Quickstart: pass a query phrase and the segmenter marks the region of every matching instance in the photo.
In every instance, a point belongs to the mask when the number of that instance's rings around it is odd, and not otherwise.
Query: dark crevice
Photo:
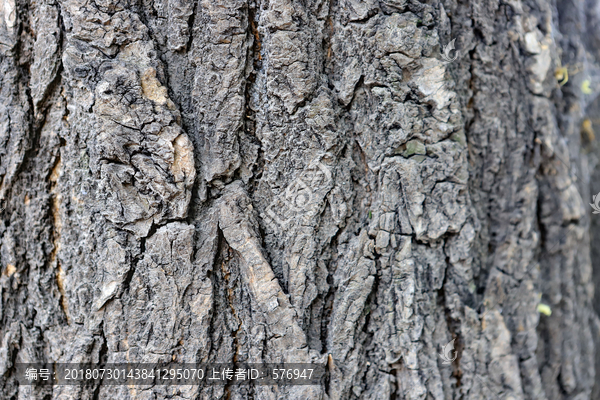
[[[321,353],[326,354],[328,351],[327,341],[333,308],[333,303],[336,291],[334,285],[334,281],[333,277],[336,271],[335,267],[337,260],[335,259],[338,252],[339,240],[340,236],[344,233],[348,223],[347,221],[351,216],[347,215],[344,223],[344,227],[338,229],[338,230],[329,241],[327,248],[332,256],[327,260],[326,265],[327,273],[326,282],[328,285],[328,291],[317,296],[321,299],[321,310],[320,331]],[[322,256],[318,260],[326,260],[326,258]]]
[[[248,7],[248,30],[247,35],[253,38],[252,46],[246,57],[246,79],[244,91],[245,106],[243,112],[242,128],[246,134],[246,138],[252,142],[249,146],[256,146],[257,155],[256,159],[250,166],[252,169],[250,178],[245,186],[251,202],[254,202],[253,196],[258,187],[259,182],[265,165],[264,154],[261,143],[256,136],[256,113],[251,106],[252,101],[251,97],[255,87],[257,74],[262,67],[261,44],[261,40],[257,25],[258,17],[258,6],[253,2],[249,2]],[[260,235],[264,244],[265,234],[262,224],[258,224]],[[239,168],[236,174],[236,178],[241,180],[241,172]]]
[[[380,274],[382,270],[380,257],[376,252],[374,257],[376,271],[373,275],[373,283],[370,292],[365,301],[361,318],[359,318],[357,322],[359,325],[362,318],[364,322],[360,328],[361,335],[356,338],[357,341],[361,339],[363,348],[368,349],[373,346],[374,330],[370,329],[371,319],[371,312],[376,309],[378,305],[377,298],[380,282]],[[363,365],[361,369],[363,372],[361,379],[365,387],[368,387],[368,382],[367,381],[368,377],[367,373],[368,369]],[[364,355],[368,363],[369,358],[367,354]]]
[[[107,341],[105,336],[104,327],[104,322],[102,322],[100,329],[100,333],[102,341],[101,346],[99,352],[98,369],[103,369],[106,364],[108,360],[108,352]],[[100,390],[103,385],[97,384],[93,392],[92,396],[92,400],[103,400],[99,397],[100,395]]]
[[[207,276],[211,281],[211,285],[213,289],[212,293],[213,293],[208,331],[212,335],[218,329],[216,320],[218,304],[219,299],[217,297],[219,285],[218,284],[218,277],[216,271],[214,274],[211,270],[207,271]],[[214,257],[212,261],[211,265],[215,266],[219,264],[221,260],[224,246],[228,246],[221,229],[218,226],[216,232],[217,236],[217,240]],[[205,349],[206,359],[200,359],[199,354],[196,355],[197,362],[204,362],[212,360],[212,351],[215,344],[219,347],[220,343],[215,343],[215,340],[210,340],[210,348]]]
[[[34,159],[39,149],[39,138],[41,131],[41,125],[35,123],[34,110],[34,105],[30,87],[31,78],[29,73],[33,60],[29,58],[21,60],[27,53],[23,40],[28,34],[31,39],[33,35],[29,23],[29,8],[28,3],[17,5],[24,8],[20,14],[21,24],[16,35],[17,39],[14,48],[13,58],[17,73],[14,83],[20,90],[24,91],[27,98],[27,106],[24,111],[26,111],[26,122],[28,127],[27,131],[30,142],[30,147],[26,150],[21,162],[18,166],[14,174],[8,182],[5,175],[2,183],[5,189],[8,185],[8,196],[10,199],[12,185],[18,176],[29,166],[30,160]]]
[[[195,18],[198,11],[198,1],[196,0],[194,3],[193,11],[188,20],[189,37],[185,49],[186,52],[189,52],[191,50],[193,43],[194,36],[194,32]]]
[[[130,268],[125,277],[123,281],[122,289],[122,293],[128,292],[132,280],[137,268],[137,266],[143,259],[145,255],[146,249],[146,244],[147,240],[153,236],[156,232],[159,227],[153,223],[146,237],[140,238],[140,253],[135,256],[132,261]]]
[[[366,87],[364,83],[364,75],[361,75],[355,85],[353,91],[352,97],[348,103],[344,108],[346,112],[350,111],[354,101],[357,95],[361,89],[367,90],[366,89]]]
[[[221,273],[224,292],[226,290],[226,303],[229,307],[231,315],[238,325],[235,330],[230,330],[232,338],[233,358],[232,360],[234,368],[239,359],[240,353],[240,346],[239,335],[243,327],[243,320],[239,317],[235,307],[235,303],[236,299],[232,288],[238,283],[234,281],[237,279],[234,275],[232,283],[232,276],[230,268],[232,264],[228,262],[230,258],[223,258],[222,260],[218,260],[217,263],[221,265]],[[225,391],[227,400],[231,397],[231,389],[233,385],[232,380],[225,383]],[[237,257],[229,253],[227,257]]]
[[[441,288],[437,291],[438,299],[438,307],[443,308],[447,326],[453,340],[455,340],[454,344],[456,353],[456,358],[452,363],[452,367],[453,371],[452,375],[456,380],[456,388],[461,388],[461,381],[463,373],[460,366],[462,355],[464,348],[464,344],[459,334],[461,321],[453,319],[451,315],[451,310],[448,309],[446,295],[446,286],[449,278],[451,265],[449,257],[446,257],[446,269],[443,282]]]

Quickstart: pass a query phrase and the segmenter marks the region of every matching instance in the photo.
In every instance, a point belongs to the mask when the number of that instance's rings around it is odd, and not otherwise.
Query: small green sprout
[[[583,81],[581,85],[581,89],[584,94],[588,95],[593,93],[593,91],[590,87],[591,81],[588,79],[587,79]]]
[[[537,307],[537,311],[541,314],[543,314],[546,316],[551,316],[552,312],[551,307],[548,305],[543,303],[539,303]]]
[[[569,77],[568,73],[568,69],[565,67],[558,67],[555,72],[555,76],[558,81],[559,85],[561,86],[565,85],[568,81]]]

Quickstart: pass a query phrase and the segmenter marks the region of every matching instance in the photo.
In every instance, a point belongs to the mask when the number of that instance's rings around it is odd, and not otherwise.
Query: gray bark
[[[560,399],[600,399],[598,342],[600,299],[594,297],[594,282],[600,285],[600,219],[587,204],[600,188],[600,150],[592,130],[600,114],[600,5],[594,0],[426,0],[252,0],[118,0],[0,0],[0,399]],[[16,362],[101,362],[326,362],[330,374],[322,386],[99,387],[92,391],[74,386],[36,387],[15,384]],[[445,365],[438,353],[454,338],[458,358]],[[455,39],[455,61],[443,60],[443,48]]]

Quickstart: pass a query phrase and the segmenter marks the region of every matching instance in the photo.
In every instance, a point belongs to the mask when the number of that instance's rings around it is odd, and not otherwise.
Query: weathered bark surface
[[[600,5],[594,0],[429,0],[255,0],[118,0],[0,0],[0,319],[0,399],[535,399],[600,399],[597,375],[600,301],[593,291],[600,272],[600,219],[587,205],[600,189],[600,149],[593,136],[593,121],[600,117],[600,106],[594,101],[600,89]],[[17,387],[13,367],[18,362],[97,362],[103,358],[111,362],[328,362],[330,376],[323,386],[269,387],[103,387],[91,392],[77,387]],[[445,366],[437,353],[454,338],[459,357]],[[441,48],[456,38],[457,60],[448,63],[440,58]],[[552,308],[551,317],[538,313],[540,302]]]

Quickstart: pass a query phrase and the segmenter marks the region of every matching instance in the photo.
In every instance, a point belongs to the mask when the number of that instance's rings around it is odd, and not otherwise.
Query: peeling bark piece
[[[153,222],[160,225],[169,219],[185,218],[191,194],[190,190],[195,177],[192,145],[175,120],[177,116],[172,114],[173,103],[168,99],[166,91],[158,81],[152,68],[145,69],[140,79],[135,72],[120,65],[107,70],[96,89],[96,104],[94,108],[100,117],[99,157],[105,163],[101,168],[102,187],[108,202],[105,217],[140,236],[146,236]],[[118,165],[110,162],[115,158],[125,165]],[[150,151],[150,156],[143,154]]]

